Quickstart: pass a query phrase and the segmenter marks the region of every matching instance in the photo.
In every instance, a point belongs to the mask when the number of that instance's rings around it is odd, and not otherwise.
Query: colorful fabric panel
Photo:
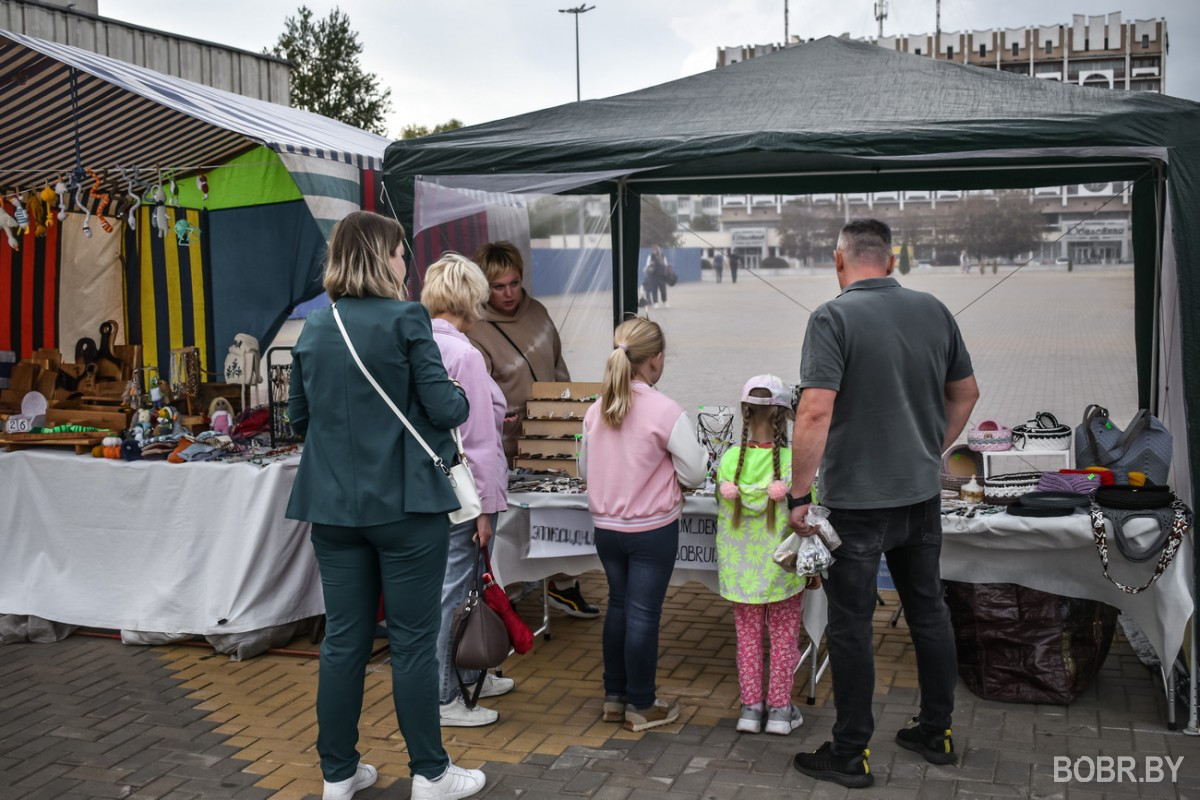
[[[31,232],[19,238],[19,249],[13,251],[4,235],[0,235],[0,338],[0,351],[14,351],[18,359],[31,357],[34,349],[58,347],[58,315],[61,238],[61,225],[56,225],[43,237],[37,237]]]

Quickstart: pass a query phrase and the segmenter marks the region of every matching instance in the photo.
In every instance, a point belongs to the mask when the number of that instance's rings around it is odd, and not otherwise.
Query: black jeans
[[[654,530],[632,533],[595,528],[595,545],[608,580],[609,596],[602,636],[605,694],[625,696],[627,702],[638,708],[645,708],[655,703],[659,628],[662,606],[677,556],[680,523],[676,521]]]
[[[876,605],[876,583],[881,554],[885,554],[907,621],[917,657],[921,726],[940,731],[950,727],[957,676],[957,663],[953,632],[940,576],[941,521],[939,496],[905,507],[863,510],[831,509],[829,521],[842,539],[824,585],[828,601],[828,626],[826,632],[837,717],[833,730],[834,752],[842,757],[857,754],[867,747],[874,729],[872,706],[875,681],[872,621]]]

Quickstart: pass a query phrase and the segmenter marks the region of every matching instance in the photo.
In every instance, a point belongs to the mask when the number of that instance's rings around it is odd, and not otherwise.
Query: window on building
[[[951,44],[951,46],[947,46],[947,59],[953,59],[954,55],[954,48]]]
[[[1090,40],[1087,38],[1085,38],[1084,43],[1084,50],[1087,51],[1091,49],[1090,46]]]
[[[1149,38],[1148,34],[1143,34],[1141,41],[1141,49],[1149,49]]]
[[[1050,55],[1053,49],[1051,40],[1045,40],[1045,54]]]
[[[1019,55],[1019,43],[1012,43],[1012,54],[1015,58]]]
[[[979,49],[979,56],[982,58],[987,56],[986,48],[986,44],[980,44]]]
[[[1109,41],[1108,37],[1105,37],[1104,42],[1104,49],[1106,50],[1110,49],[1109,45]]]
[[[922,54],[922,50],[920,47],[916,47],[918,48],[915,48],[915,55],[919,56]]]

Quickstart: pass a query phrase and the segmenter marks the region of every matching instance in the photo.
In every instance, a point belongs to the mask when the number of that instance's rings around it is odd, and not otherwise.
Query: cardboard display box
[[[601,382],[535,382],[532,387],[531,400],[578,400],[593,399],[601,392],[602,386]],[[565,398],[563,393],[567,393]]]
[[[523,458],[519,457],[514,460],[514,467],[518,469],[525,469],[543,472],[556,472],[578,478],[578,471],[576,461],[572,458],[555,459],[551,458]]]

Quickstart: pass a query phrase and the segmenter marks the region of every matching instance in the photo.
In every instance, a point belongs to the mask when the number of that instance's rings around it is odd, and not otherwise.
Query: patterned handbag
[[[1139,410],[1124,431],[1112,424],[1107,409],[1094,404],[1087,407],[1082,423],[1077,430],[1075,449],[1077,467],[1100,466],[1115,470],[1122,469],[1144,473],[1146,481],[1153,484],[1167,484],[1173,452],[1172,435],[1161,422],[1147,410]]]

